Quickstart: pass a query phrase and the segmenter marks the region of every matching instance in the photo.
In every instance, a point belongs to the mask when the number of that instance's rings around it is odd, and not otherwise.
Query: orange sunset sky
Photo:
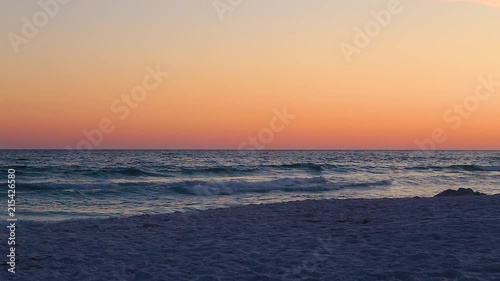
[[[102,138],[91,146],[97,148],[236,149],[254,136],[265,149],[419,149],[417,143],[430,139],[437,128],[442,132],[439,142],[434,141],[437,149],[500,149],[500,1],[453,1],[423,0],[403,1],[247,0],[233,6],[227,0],[71,1],[64,3],[42,0],[53,5],[46,24],[26,36],[26,22],[42,21],[44,9],[37,1],[2,1],[0,5],[0,63],[0,148],[73,148],[83,141],[90,141],[83,131],[95,133],[105,119],[112,132],[102,132]],[[145,80],[154,85],[140,101],[124,102]],[[284,108],[295,117],[275,131],[270,124]],[[148,67],[170,73],[159,81],[149,78]],[[356,45],[359,30],[369,38],[365,46]],[[375,15],[387,15],[391,17],[380,24]],[[357,51],[346,59],[345,46]],[[367,36],[366,26],[376,28]]]

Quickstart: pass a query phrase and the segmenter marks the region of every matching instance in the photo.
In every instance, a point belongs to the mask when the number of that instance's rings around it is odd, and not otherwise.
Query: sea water
[[[386,198],[431,196],[446,189],[469,188],[489,194],[500,193],[500,151],[436,151],[432,152],[412,151],[279,151],[117,150],[72,151],[66,150],[0,150],[0,162],[5,180],[5,187],[0,191],[7,201],[7,169],[16,169],[16,214],[19,219],[45,221],[81,218],[99,218],[196,210],[251,204],[271,203],[298,200],[340,198]]]

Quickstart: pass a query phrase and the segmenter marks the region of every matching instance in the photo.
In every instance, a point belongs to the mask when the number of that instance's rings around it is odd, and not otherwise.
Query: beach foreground
[[[18,260],[15,276],[2,269],[0,279],[37,280],[448,280],[500,280],[500,195],[490,196],[389,199],[370,199],[307,201],[217,209],[204,211],[94,220],[81,220],[52,223],[21,222],[18,231]]]

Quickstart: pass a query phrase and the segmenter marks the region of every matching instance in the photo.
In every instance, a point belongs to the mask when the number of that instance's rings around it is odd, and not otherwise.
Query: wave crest
[[[410,170],[435,170],[440,171],[444,170],[459,171],[470,171],[474,172],[475,171],[479,172],[490,171],[500,171],[500,166],[493,166],[473,165],[453,165],[449,166],[425,166],[409,167],[405,169]]]
[[[172,186],[172,190],[179,193],[190,195],[205,196],[230,195],[240,193],[262,193],[275,191],[292,192],[317,192],[347,188],[379,186],[387,186],[393,183],[389,180],[385,180],[373,182],[365,182],[338,184],[332,183],[322,177],[315,177],[313,178],[286,178],[274,180],[256,182],[238,181],[222,182],[212,181],[208,182],[202,181],[190,181],[177,183]]]

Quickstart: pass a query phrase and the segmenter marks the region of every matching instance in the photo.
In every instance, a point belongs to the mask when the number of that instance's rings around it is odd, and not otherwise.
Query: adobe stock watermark
[[[244,141],[239,144],[238,150],[258,150],[265,149],[267,145],[271,143],[274,139],[276,133],[282,132],[290,123],[297,116],[287,112],[287,108],[286,106],[280,111],[274,108],[273,111],[274,115],[269,122],[269,126],[260,130],[256,136],[250,136]]]
[[[225,19],[224,15],[228,12],[232,12],[233,11],[245,1],[243,0],[214,0],[212,3],[213,6],[221,22]]]
[[[383,29],[388,27],[391,23],[394,16],[400,14],[404,9],[400,1],[401,0],[390,0],[387,4],[386,8],[379,11],[371,11],[372,20],[366,23],[363,28],[355,27],[354,30],[355,33],[352,44],[348,43],[344,41],[340,43],[340,48],[348,64],[352,62],[352,56],[355,54],[359,54],[372,43],[372,39],[376,38],[382,33]]]
[[[318,239],[320,246],[316,249],[312,255],[305,259],[303,261],[300,265],[295,267],[291,269],[286,270],[283,276],[282,275],[282,280],[309,280],[310,274],[317,271],[320,264],[321,263],[327,260],[329,256],[334,255],[334,250],[332,246],[332,241],[331,237],[325,240]]]
[[[124,94],[112,101],[110,108],[111,112],[117,115],[118,121],[123,121],[130,115],[131,111],[139,106],[139,104],[147,98],[148,94],[158,88],[165,78],[169,76],[169,72],[162,72],[159,65],[155,65],[155,69],[148,65],[145,69],[147,73],[142,80],[142,84],[133,87],[129,93]],[[85,138],[76,144],[76,150],[86,149],[89,150],[98,147],[103,141],[105,135],[113,132],[116,128],[116,122],[111,118],[106,117],[101,119],[97,127],[91,130],[83,130],[82,133]],[[66,149],[73,150],[72,146],[67,146]]]
[[[24,17],[20,18],[23,23],[19,34],[12,32],[7,33],[7,37],[15,53],[18,54],[20,51],[19,47],[23,44],[28,44],[30,40],[34,38],[38,34],[40,29],[46,26],[50,21],[53,18],[59,13],[62,6],[67,4],[72,0],[41,0],[37,3],[41,9],[33,14],[30,18]]]
[[[500,86],[500,80],[495,81],[493,75],[489,74],[488,77],[478,77],[479,83],[476,87],[473,94],[469,95],[460,103],[455,104],[443,113],[443,121],[450,126],[452,130],[457,130],[464,124],[465,120],[470,118],[475,111],[477,111],[482,103],[490,99],[497,91]],[[436,150],[438,145],[443,143],[449,138],[444,128],[439,127],[432,130],[430,137],[422,140],[415,140],[415,143],[418,147],[420,151],[431,151]]]

